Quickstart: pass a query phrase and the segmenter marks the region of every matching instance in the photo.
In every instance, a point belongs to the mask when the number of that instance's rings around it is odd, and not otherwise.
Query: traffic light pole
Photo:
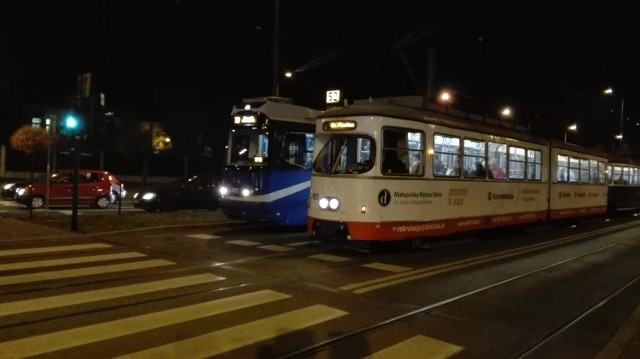
[[[73,158],[73,167],[72,204],[71,227],[71,231],[78,231],[78,186],[79,180],[80,154],[80,145],[81,141],[78,135],[72,135],[71,138],[71,150]]]

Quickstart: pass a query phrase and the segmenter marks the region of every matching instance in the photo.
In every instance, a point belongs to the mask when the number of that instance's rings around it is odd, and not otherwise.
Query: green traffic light
[[[74,129],[78,127],[78,120],[73,116],[69,115],[65,120],[65,127],[69,129]]]

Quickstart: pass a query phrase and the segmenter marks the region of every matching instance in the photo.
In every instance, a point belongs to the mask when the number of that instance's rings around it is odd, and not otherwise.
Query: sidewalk
[[[52,237],[69,236],[76,236],[76,234],[71,232],[57,229],[37,224],[29,223],[27,221],[10,218],[0,218],[0,241],[12,241],[30,239],[39,239]]]

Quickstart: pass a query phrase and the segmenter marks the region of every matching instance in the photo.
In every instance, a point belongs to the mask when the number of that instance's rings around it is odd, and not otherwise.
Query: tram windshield
[[[252,129],[239,129],[232,132],[230,140],[230,146],[226,164],[237,165],[259,165],[267,162],[268,150],[268,134]]]
[[[372,169],[375,162],[375,144],[372,138],[365,136],[342,136],[331,138],[320,151],[313,165],[313,170],[316,172],[332,174],[359,173],[365,173]]]

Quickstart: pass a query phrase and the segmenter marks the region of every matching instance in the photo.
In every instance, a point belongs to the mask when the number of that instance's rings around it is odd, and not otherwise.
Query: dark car
[[[134,208],[142,209],[149,212],[164,211],[173,211],[181,209],[199,209],[218,210],[220,203],[220,196],[218,186],[218,177],[211,175],[195,175],[193,176],[180,178],[169,184],[161,185],[145,188],[134,194],[133,199],[133,204]]]

